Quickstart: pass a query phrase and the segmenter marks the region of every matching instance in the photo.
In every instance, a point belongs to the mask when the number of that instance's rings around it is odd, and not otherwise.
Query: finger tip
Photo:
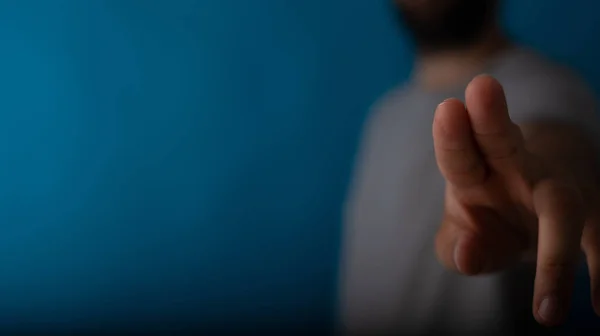
[[[465,236],[457,241],[454,251],[454,262],[459,273],[469,276],[473,276],[481,274],[484,268],[484,262],[481,257],[481,252],[476,239],[471,236]]]
[[[565,316],[563,308],[558,300],[553,296],[546,296],[539,301],[536,308],[534,308],[534,316],[538,323],[547,327],[553,327],[561,325],[563,323]]]
[[[563,325],[568,320],[571,311],[572,295],[573,291],[571,285],[560,286],[551,290],[540,290],[536,285],[536,293],[534,296],[534,318],[542,325],[548,327],[558,327]]]
[[[450,114],[460,113],[461,111],[465,111],[465,106],[463,102],[456,98],[448,98],[441,102],[437,107],[435,113],[436,119],[441,118],[446,118]]]
[[[499,86],[500,84],[496,78],[491,75],[487,74],[480,74],[476,76],[475,76],[468,85],[466,89],[476,89],[482,86]]]
[[[558,327],[562,325],[562,323],[554,321],[550,321],[546,320],[540,316],[536,314],[534,314],[534,317],[538,324],[545,327],[550,328]]]
[[[449,104],[452,105],[457,105],[455,104],[462,105],[464,104],[458,99],[456,98],[451,97],[453,98],[448,98],[442,101],[439,105],[441,108],[441,106],[445,106]]]
[[[457,133],[461,134],[466,131],[470,131],[469,117],[466,111],[464,103],[455,98],[449,98],[439,104],[436,110],[433,124],[434,132],[439,131],[449,135],[453,135]]]
[[[465,96],[466,104],[470,110],[475,111],[482,109],[488,109],[499,100],[504,100],[504,91],[499,81],[490,75],[486,74],[482,74],[473,78],[471,82],[468,85],[465,91]]]

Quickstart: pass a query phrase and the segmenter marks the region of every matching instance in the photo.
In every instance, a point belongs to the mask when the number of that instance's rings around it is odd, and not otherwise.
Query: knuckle
[[[485,177],[485,170],[479,167],[474,166],[473,168],[466,171],[460,172],[455,171],[446,173],[446,177],[450,182],[454,184],[459,185],[464,188],[474,187],[484,181]]]
[[[459,184],[462,186],[474,184],[475,185],[480,183],[486,178],[486,170],[485,168],[477,157],[470,155],[465,155],[459,159],[451,162],[446,166],[442,168],[442,172],[445,177],[452,182]]]
[[[541,261],[541,263],[538,259],[538,271],[540,271],[547,276],[555,277],[559,277],[565,274],[572,272],[574,267],[572,262],[567,261],[554,258],[550,258]]]

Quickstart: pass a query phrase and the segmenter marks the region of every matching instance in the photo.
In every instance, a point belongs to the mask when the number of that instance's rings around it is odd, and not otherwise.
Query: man
[[[568,312],[574,274],[582,249],[586,256],[592,281],[594,308],[600,314],[600,207],[594,138],[597,127],[593,97],[576,76],[527,49],[513,45],[497,25],[498,0],[395,0],[395,6],[415,42],[418,53],[412,78],[408,84],[387,94],[379,101],[369,119],[347,205],[340,306],[342,329],[347,334],[458,335],[506,335],[537,328],[547,331],[563,322]]]

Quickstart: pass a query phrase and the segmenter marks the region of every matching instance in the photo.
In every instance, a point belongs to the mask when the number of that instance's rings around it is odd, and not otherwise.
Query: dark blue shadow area
[[[582,267],[576,278],[576,286],[573,301],[573,309],[569,317],[569,323],[564,327],[565,335],[598,335],[600,328],[600,318],[595,314],[591,305],[591,301],[590,292],[591,292],[589,274],[588,276],[587,268]]]
[[[407,75],[411,54],[396,31],[385,1],[357,0],[250,0],[53,0],[0,0],[0,299],[0,330],[104,330],[136,328],[179,330],[198,327],[232,330],[270,326],[274,330],[309,328],[330,329],[334,309],[341,208],[359,131],[368,107],[380,93]],[[519,36],[576,65],[599,88],[600,68],[596,66],[597,51],[589,41],[571,38],[600,31],[598,26],[582,26],[589,9],[579,8],[568,27],[572,34],[543,31],[555,22],[541,17],[559,14],[563,9],[541,0],[520,2],[548,8],[533,21],[520,8],[511,25]],[[532,21],[543,22],[540,28],[531,27]]]

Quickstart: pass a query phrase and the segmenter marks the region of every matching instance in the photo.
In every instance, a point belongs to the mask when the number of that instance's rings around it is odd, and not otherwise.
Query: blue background
[[[216,328],[271,325],[276,327],[329,326],[334,315],[337,263],[340,240],[340,210],[362,121],[370,104],[383,90],[406,77],[411,63],[411,52],[395,25],[387,1],[357,0],[153,0],[0,0],[0,321],[0,330],[31,328],[77,329],[149,326],[166,329],[200,324]],[[580,69],[597,90],[600,86],[599,23],[593,23],[600,5],[586,0],[509,0],[507,25],[515,36]],[[579,320],[590,318],[587,284],[582,274],[577,299],[580,304]]]

